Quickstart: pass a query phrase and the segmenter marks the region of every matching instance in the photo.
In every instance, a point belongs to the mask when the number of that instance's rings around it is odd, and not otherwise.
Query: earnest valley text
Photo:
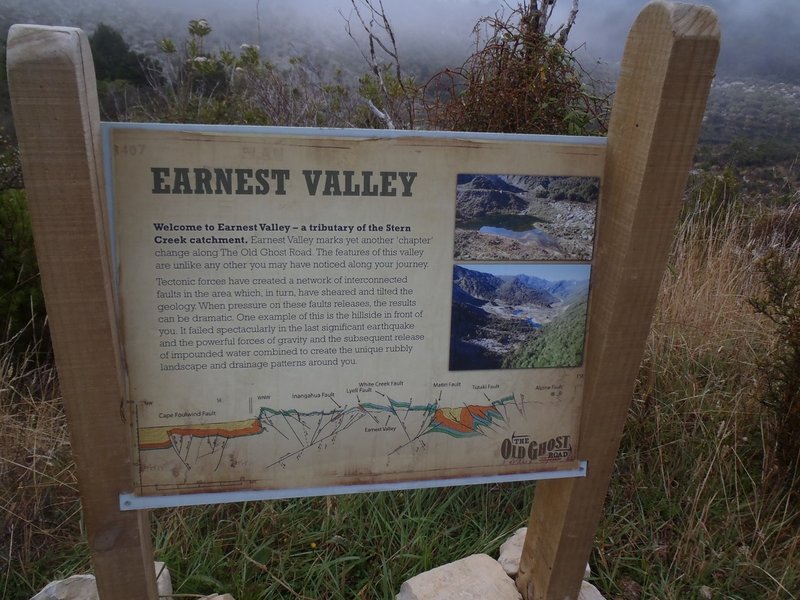
[[[235,195],[287,195],[287,186],[292,182],[291,171],[287,169],[276,169],[176,167],[157,166],[150,168],[153,194]],[[362,171],[306,169],[302,171],[302,179],[309,196],[412,197],[417,171]]]

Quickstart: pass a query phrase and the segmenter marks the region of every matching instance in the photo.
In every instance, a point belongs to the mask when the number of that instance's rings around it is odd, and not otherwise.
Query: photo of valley
[[[454,259],[461,260],[539,261],[544,260],[591,260],[593,250],[596,210],[600,186],[598,177],[522,175],[489,175],[459,174],[457,178]]]
[[[534,265],[504,264],[456,264],[453,271],[453,289],[449,367],[451,371],[471,370],[563,367],[575,367],[582,365],[591,266],[587,264],[538,264]]]

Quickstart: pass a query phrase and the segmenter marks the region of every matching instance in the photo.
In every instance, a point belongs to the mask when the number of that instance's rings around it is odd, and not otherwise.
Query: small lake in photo
[[[459,223],[462,228],[469,230],[477,230],[480,234],[500,236],[516,240],[522,243],[534,242],[541,245],[551,247],[558,247],[558,242],[556,238],[536,228],[535,223],[546,223],[547,221],[532,215],[514,214],[489,214],[480,219]]]
[[[536,175],[458,174],[456,187],[455,226],[453,257],[458,260],[522,261],[589,260],[593,249],[595,217],[600,180],[595,177]]]
[[[498,227],[483,226],[478,230],[480,234],[492,235],[496,235],[509,238],[514,239],[523,243],[535,242],[544,246],[558,247],[558,241],[552,236],[538,229],[531,229],[523,231],[516,231]]]
[[[547,221],[535,216],[523,214],[508,214],[500,213],[498,214],[487,214],[481,218],[457,223],[459,227],[470,230],[480,230],[485,227],[500,228],[515,232],[523,232],[533,229],[534,225],[539,222],[546,223]]]

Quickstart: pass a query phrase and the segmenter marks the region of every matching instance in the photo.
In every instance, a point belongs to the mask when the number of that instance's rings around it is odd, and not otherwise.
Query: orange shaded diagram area
[[[246,420],[217,423],[148,427],[138,429],[139,451],[172,449],[188,469],[191,469],[191,463],[206,456],[216,455],[216,469],[220,465],[227,443],[232,439],[256,435],[262,433],[263,429],[260,419],[246,419]],[[190,451],[194,445],[195,450],[190,457]]]
[[[464,407],[448,408],[440,408],[435,411],[430,427],[431,431],[444,433],[459,438],[480,435],[482,427],[489,427],[496,420],[503,420],[501,413],[494,405],[469,405]]]
[[[249,419],[245,420],[217,423],[139,428],[139,450],[148,450],[167,449],[173,447],[175,436],[181,437],[190,436],[196,438],[210,438],[217,437],[229,439],[254,435],[261,433],[262,425],[258,419]]]

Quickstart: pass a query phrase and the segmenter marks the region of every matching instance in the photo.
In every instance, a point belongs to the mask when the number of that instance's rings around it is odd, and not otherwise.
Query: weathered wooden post
[[[101,598],[119,600],[157,599],[148,511],[120,512],[118,494],[131,487],[129,443],[130,428],[123,418],[123,382],[117,327],[112,294],[101,163],[99,112],[94,71],[87,37],[76,29],[12,26],[8,43],[8,76],[30,210],[61,389],[68,421],[87,534]]]
[[[601,514],[634,385],[681,204],[718,55],[720,34],[715,14],[709,8],[658,1],[647,5],[634,23],[626,45],[609,128],[606,166],[603,182],[591,317],[588,328],[587,360],[579,456],[589,462],[588,477],[540,482],[537,486],[517,583],[526,600],[575,600]]]

